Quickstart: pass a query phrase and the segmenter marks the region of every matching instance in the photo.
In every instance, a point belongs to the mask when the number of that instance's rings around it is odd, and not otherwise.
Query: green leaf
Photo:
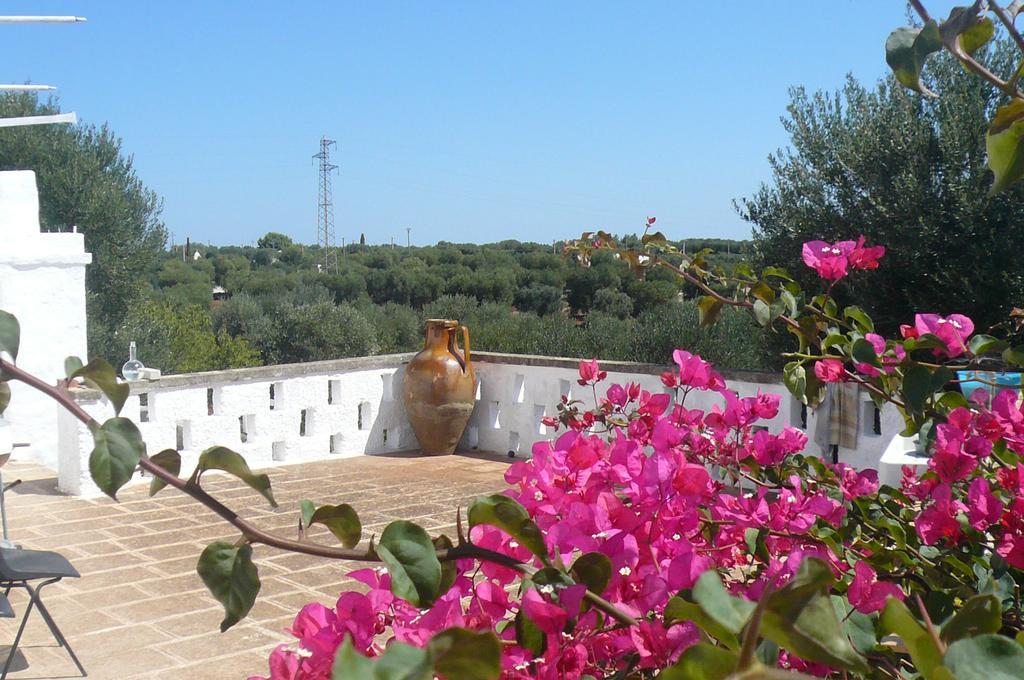
[[[116,374],[112,366],[105,360],[101,358],[94,358],[86,365],[78,369],[72,374],[71,378],[83,378],[88,385],[103,392],[115,409],[115,413],[119,414],[129,394],[130,389],[127,383],[118,382]]]
[[[549,563],[549,558],[543,536],[540,530],[530,517],[525,508],[512,498],[501,494],[478,497],[473,500],[468,511],[468,519],[471,527],[481,524],[497,527],[515,539],[545,563]]]
[[[1024,176],[1024,145],[1021,140],[1024,136],[1024,101],[1012,98],[1008,103],[998,108],[988,128],[986,135],[986,147],[988,155],[988,164],[994,175],[994,182],[989,194],[994,194],[1003,190]]]
[[[311,519],[316,510],[316,507],[313,502],[307,499],[304,499],[299,501],[301,516],[302,527],[309,527]]]
[[[1003,350],[1002,357],[1005,362],[1012,365],[1020,366],[1024,366],[1024,346],[1019,346],[1014,348],[1008,348]]]
[[[175,476],[179,475],[181,466],[181,458],[179,453],[173,449],[166,449],[156,454],[150,458],[151,462],[162,468]],[[158,477],[154,476],[150,483],[149,496],[154,496],[166,486],[166,482]]]
[[[784,303],[789,316],[796,316],[798,309],[798,304],[794,295],[789,290],[782,289],[779,294],[779,297]]]
[[[833,579],[830,567],[821,560],[808,557],[803,560],[797,573],[791,581],[768,597],[760,631],[764,636],[804,659],[827,664],[834,667],[866,672],[868,668],[866,661],[852,646],[838,618],[829,595]]]
[[[197,466],[192,476],[198,484],[202,474],[208,470],[215,469],[224,471],[236,477],[265,497],[272,507],[278,507],[272,492],[269,476],[265,474],[256,474],[252,472],[244,458],[239,454],[223,446],[214,446],[202,452],[199,458]]]
[[[16,361],[18,355],[20,343],[20,324],[15,316],[5,311],[0,310],[0,352],[7,351],[11,356],[12,360]]]
[[[517,613],[514,620],[517,645],[531,651],[535,656],[539,656],[543,654],[545,650],[547,641],[546,636],[526,614],[521,607]]]
[[[704,632],[730,649],[737,650],[741,647],[737,636],[705,613],[703,609],[695,603],[687,601],[677,596],[671,598],[666,605],[664,612],[664,620],[667,626],[677,622],[692,622]]]
[[[711,619],[734,635],[738,635],[754,610],[756,605],[752,602],[730,595],[725,588],[717,572],[710,570],[703,573],[698,579],[693,589],[693,598],[701,608]]]
[[[784,367],[783,372],[784,384],[793,396],[803,403],[806,403],[806,397],[807,375],[805,367],[798,361],[788,362]]]
[[[910,654],[917,669],[925,678],[929,678],[933,672],[942,662],[942,653],[936,646],[934,640],[921,623],[916,620],[904,603],[897,599],[889,598],[879,620],[879,631],[880,635],[891,634],[899,635]]]
[[[1024,647],[1013,639],[999,635],[989,634],[960,640],[950,645],[944,659],[944,664],[957,680],[1018,680],[1024,677]]]
[[[130,480],[146,447],[141,435],[134,423],[127,418],[116,417],[106,421],[100,427],[93,429],[94,447],[90,455],[89,466],[92,479],[103,492],[116,500],[116,492]]]
[[[993,21],[987,17],[980,17],[977,21],[972,24],[965,30],[959,34],[958,41],[962,49],[968,54],[972,54],[985,45],[995,35],[995,26]]]
[[[441,577],[438,594],[440,596],[448,592],[454,583],[457,576],[456,562],[453,560],[441,562]],[[432,540],[435,550],[449,550],[455,546],[448,536],[442,534],[436,537]]]
[[[762,276],[766,278],[770,276],[780,278],[788,281],[792,281],[792,278],[786,269],[774,266],[768,266],[763,269]]]
[[[306,524],[307,527],[317,523],[324,524],[345,548],[354,548],[361,539],[362,525],[356,512],[349,504],[340,504],[338,505],[325,505],[316,509]]]
[[[612,566],[610,559],[604,554],[596,552],[588,552],[577,558],[570,568],[570,572],[574,580],[578,583],[586,585],[588,590],[598,595],[602,594],[607,587],[611,576]]]
[[[1008,342],[984,334],[980,334],[971,337],[968,343],[968,347],[971,353],[976,356],[991,353],[1001,353],[1010,346]]]
[[[903,391],[906,405],[913,411],[919,413],[923,411],[927,399],[932,393],[932,373],[927,367],[916,364],[904,372]]]
[[[501,643],[492,631],[475,632],[462,628],[455,627],[444,630],[433,637],[427,645],[427,652],[433,663],[433,670],[444,677],[453,680],[497,680],[501,673]]]
[[[872,319],[868,316],[864,310],[857,306],[849,306],[844,309],[844,317],[854,321],[859,331],[863,333],[874,332],[874,327]]]
[[[354,650],[351,635],[346,635],[342,643],[336,652],[332,668],[332,680],[374,680],[374,661]]]
[[[833,594],[830,599],[838,617],[843,625],[844,631],[856,650],[862,654],[866,654],[873,650],[877,643],[877,639],[875,631],[874,620],[871,616],[861,613],[851,606],[847,599]]]
[[[768,327],[772,320],[771,310],[770,306],[760,299],[758,299],[753,302],[752,312],[755,319],[762,327]]]
[[[222,541],[216,541],[205,548],[200,557],[197,566],[197,571],[204,583],[211,593],[224,607],[225,617],[219,626],[223,633],[247,615],[254,603],[261,586],[256,566],[252,561],[252,547],[248,544],[238,546]]]
[[[1002,608],[999,598],[992,594],[983,594],[971,597],[962,607],[941,629],[941,637],[945,642],[950,643],[958,639],[990,633],[996,633],[1002,628]]]
[[[4,381],[0,381],[0,415],[2,415],[9,405],[11,398],[11,390],[8,382]]]
[[[853,343],[851,347],[851,353],[855,361],[859,363],[864,363],[873,366],[879,366],[878,357],[871,343],[862,338],[858,338]]]
[[[705,327],[713,325],[719,319],[723,306],[723,302],[712,296],[708,295],[700,297],[697,304],[699,315],[699,323],[701,327]]]
[[[436,554],[435,546],[426,531],[420,526],[406,520],[398,520],[389,524],[383,531],[375,548],[378,555],[387,567],[392,581],[392,590],[395,595],[418,607],[426,608],[438,597],[441,580],[441,566]]]
[[[940,50],[942,45],[938,26],[934,20],[929,20],[922,28],[901,27],[891,33],[885,43],[886,59],[897,80],[907,88],[929,96],[936,96],[921,84],[920,78],[922,70],[929,55]]]
[[[78,370],[82,368],[84,364],[80,358],[76,356],[69,356],[64,360],[65,376],[67,378],[71,378]]]
[[[731,675],[738,662],[738,655],[734,652],[703,642],[699,642],[687,648],[674,664],[660,673],[657,677],[661,680],[723,680]]]
[[[427,650],[394,640],[389,643],[380,657],[369,658],[354,649],[351,636],[347,635],[337,650],[331,672],[331,680],[432,680],[434,675],[428,656]]]

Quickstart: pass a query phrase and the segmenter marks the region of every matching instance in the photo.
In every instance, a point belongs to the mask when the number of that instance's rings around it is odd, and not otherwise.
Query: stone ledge
[[[473,360],[488,363],[569,369],[576,370],[580,360],[567,357],[555,357],[536,355],[526,355],[479,351],[473,351],[472,356]],[[599,359],[601,369],[609,372],[619,373],[653,375],[661,375],[664,371],[676,369],[675,365],[603,360]],[[754,371],[732,370],[718,370],[727,381],[739,381],[763,384],[780,384],[782,379],[781,373]]]

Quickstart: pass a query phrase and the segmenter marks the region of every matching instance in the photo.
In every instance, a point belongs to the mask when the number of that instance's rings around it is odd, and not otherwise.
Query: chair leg
[[[0,674],[0,680],[4,680],[6,677],[17,650],[18,645],[25,629],[31,610],[35,601],[35,597],[30,597],[30,601],[24,615],[13,643],[11,647],[6,661]]]
[[[59,581],[61,578],[55,578],[43,582],[34,589],[27,582],[25,586],[40,612],[54,637],[60,645],[65,648],[74,663],[83,677],[87,677],[87,672],[65,637],[56,624],[42,600],[40,594],[43,587]]]

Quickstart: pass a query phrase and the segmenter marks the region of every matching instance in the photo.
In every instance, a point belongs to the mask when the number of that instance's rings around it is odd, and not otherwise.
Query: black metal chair
[[[87,676],[85,669],[61,632],[41,599],[41,591],[45,586],[58,582],[64,578],[78,578],[80,575],[67,559],[55,552],[6,548],[0,548],[0,587],[5,588],[4,601],[9,615],[0,611],[0,616],[14,617],[14,613],[6,597],[12,588],[22,588],[29,594],[30,600],[0,675],[0,680],[6,678],[33,607],[37,608],[58,644],[65,648],[74,663],[83,677]],[[42,581],[34,587],[30,581]]]

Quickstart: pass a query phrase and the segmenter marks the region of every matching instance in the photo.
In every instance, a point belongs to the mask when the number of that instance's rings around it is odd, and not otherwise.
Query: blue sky
[[[746,237],[750,229],[734,212],[731,199],[749,195],[769,176],[767,155],[788,141],[780,123],[790,85],[836,89],[848,71],[867,81],[885,74],[883,40],[907,16],[900,0],[739,0],[727,3],[519,2],[148,2],[36,0],[4,3],[2,14],[79,14],[90,21],[74,26],[0,26],[0,80],[57,84],[62,105],[90,123],[108,122],[123,139],[143,181],[165,198],[165,220],[175,239],[248,244],[267,231],[282,231],[302,242],[316,242],[316,170],[311,160],[322,134],[337,140],[340,174],[334,179],[337,235],[350,240],[365,232],[368,242],[403,241],[410,226],[414,245],[442,240],[484,242],[510,238],[548,242],[595,228],[634,232],[649,213],[674,238],[701,236]],[[943,16],[952,2],[929,2]]]

